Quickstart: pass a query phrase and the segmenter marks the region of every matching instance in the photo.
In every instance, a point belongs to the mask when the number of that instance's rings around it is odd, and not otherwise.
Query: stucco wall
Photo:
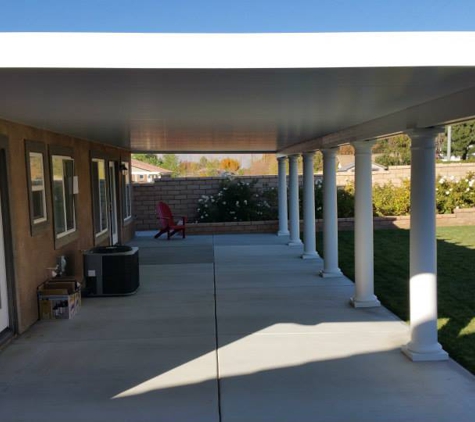
[[[129,161],[130,152],[123,150],[35,128],[0,120],[0,132],[8,137],[8,162],[10,170],[10,205],[13,241],[17,321],[19,332],[22,332],[38,319],[36,289],[47,277],[47,267],[54,267],[58,256],[65,255],[68,264],[67,273],[75,276],[82,280],[82,251],[94,247],[95,239],[93,229],[90,169],[91,151],[105,154],[111,160],[118,161],[122,160]],[[76,222],[78,237],[63,247],[55,249],[52,202],[47,200],[47,210],[50,217],[48,227],[33,236],[30,229],[29,203],[25,149],[25,140],[39,141],[45,144],[73,148],[75,163],[75,173],[78,177],[79,192],[76,196]],[[122,242],[134,236],[134,225],[133,221],[125,227],[119,227]]]

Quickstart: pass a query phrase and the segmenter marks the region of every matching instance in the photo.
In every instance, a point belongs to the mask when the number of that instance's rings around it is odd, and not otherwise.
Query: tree
[[[260,175],[277,174],[277,170],[278,164],[275,154],[262,154],[261,158],[253,158],[251,162],[250,167],[244,171],[244,174],[249,175]]]
[[[162,161],[161,166],[164,168],[172,171],[172,177],[176,177],[180,175],[180,171],[179,166],[180,166],[180,162],[176,154],[164,154],[162,158]]]
[[[403,134],[404,135],[398,135],[379,140],[373,148],[372,152],[382,154],[375,159],[376,163],[386,166],[403,165],[409,165],[411,162],[411,153],[410,149],[411,145],[411,141],[409,137]]]
[[[231,158],[225,158],[221,160],[220,165],[220,169],[228,172],[235,173],[240,169],[240,165],[239,161],[236,160]]]
[[[206,168],[205,175],[211,177],[215,177],[219,175],[219,163],[220,163],[218,159],[209,159],[206,165]]]
[[[180,161],[179,168],[179,172],[180,176],[185,177],[190,177],[199,176],[200,164],[196,162],[186,161]]]
[[[354,151],[355,153],[353,146],[349,144],[347,144],[339,147],[338,155],[354,155]]]
[[[456,156],[460,156],[462,160],[467,160],[471,147],[475,145],[475,120],[471,120],[460,124],[452,126],[452,141],[451,146],[452,154]],[[446,151],[447,147],[446,144],[444,150]]]
[[[317,151],[315,154],[314,161],[314,172],[318,172],[323,170],[323,155],[321,151]]]
[[[150,154],[132,154],[132,158],[137,160],[151,164],[157,166],[161,166],[162,164],[162,160],[158,159],[156,155],[152,154],[148,153]]]

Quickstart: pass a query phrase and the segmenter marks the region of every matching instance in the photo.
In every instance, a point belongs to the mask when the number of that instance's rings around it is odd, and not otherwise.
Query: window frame
[[[52,212],[50,206],[51,195],[49,175],[49,161],[47,157],[47,149],[45,143],[37,141],[25,140],[26,177],[27,181],[29,210],[30,230],[31,236],[34,236],[46,230],[50,226],[52,218]],[[33,191],[35,190],[32,184],[31,175],[31,154],[41,156],[43,177],[43,196],[43,209],[45,217],[40,219],[34,219],[34,208]]]
[[[30,182],[31,186],[30,190],[30,194],[33,195],[33,192],[42,192],[41,199],[42,197],[42,213],[43,217],[37,218],[34,217],[34,211],[33,214],[33,224],[39,224],[44,222],[48,220],[48,216],[46,202],[46,191],[44,165],[44,156],[42,153],[29,151],[30,167],[29,166],[30,171]],[[35,157],[35,156],[41,158],[42,187],[39,188],[32,183],[31,174],[31,159]]]
[[[122,204],[121,208],[122,212],[122,221],[124,225],[132,221],[132,189],[131,172],[131,168],[130,161],[125,160],[121,160],[121,191],[122,195],[121,196]],[[127,213],[130,212],[130,214]]]
[[[110,207],[108,194],[109,186],[108,168],[110,160],[100,154],[91,153],[90,166],[91,164],[91,193],[92,215],[93,222],[92,227],[96,245],[109,238],[110,223],[109,208]],[[102,231],[96,232],[96,206],[100,215],[102,211],[100,199],[100,185],[97,186],[99,200],[99,204],[95,205],[95,198],[94,193],[95,185],[93,165],[100,162],[102,162],[104,166],[105,194],[106,217],[107,225]],[[102,220],[99,216],[99,223],[100,225]],[[99,184],[99,176],[97,181]]]
[[[63,162],[66,160],[72,161],[73,165],[73,187],[74,185],[74,179],[76,176],[76,167],[74,151],[72,148],[50,145],[49,155],[50,161],[50,174],[51,196],[53,223],[53,232],[55,243],[55,249],[60,248],[69,243],[77,239],[79,236],[76,201],[76,194],[72,191],[73,207],[72,214],[74,222],[74,228],[67,230],[67,223],[66,192],[64,182],[64,173],[63,176],[63,197],[64,203],[65,231],[58,234],[56,230],[56,221],[57,217],[54,211],[55,207],[54,200],[54,169],[53,162],[54,158],[61,158]],[[63,174],[64,172],[64,163],[63,165]]]

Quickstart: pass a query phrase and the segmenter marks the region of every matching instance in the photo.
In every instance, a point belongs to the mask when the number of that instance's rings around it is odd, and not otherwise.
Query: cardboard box
[[[78,311],[81,307],[82,303],[82,298],[81,294],[82,290],[82,286],[81,282],[78,281],[76,277],[72,276],[64,276],[60,277],[57,277],[49,279],[46,283],[50,284],[55,283],[74,282],[75,286],[75,290],[78,294],[77,299],[79,305],[78,307]]]
[[[81,292],[80,285],[74,278],[66,280],[64,279],[51,279],[39,286],[38,290],[39,312],[40,319],[71,319],[79,310],[81,306]]]

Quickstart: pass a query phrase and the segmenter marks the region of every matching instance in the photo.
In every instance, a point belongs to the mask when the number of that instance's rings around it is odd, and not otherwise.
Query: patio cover
[[[475,59],[466,49],[475,43],[475,32],[415,33],[232,34],[121,34],[99,33],[0,33],[0,118],[40,127],[86,139],[130,148],[134,151],[181,152],[299,152],[397,133],[408,129],[445,124],[475,117]]]

